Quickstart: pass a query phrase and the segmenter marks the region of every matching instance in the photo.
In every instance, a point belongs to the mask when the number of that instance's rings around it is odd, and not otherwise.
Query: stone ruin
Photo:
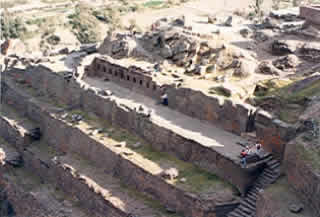
[[[298,61],[289,45],[276,40],[271,48],[275,51],[286,52],[290,55],[275,60],[271,65],[267,62],[258,63],[251,55],[234,52],[228,61],[222,61],[227,55],[225,45],[211,46],[209,36],[196,34],[184,26],[184,19],[180,18],[171,21],[162,20],[151,33],[146,33],[141,36],[119,34],[108,36],[98,50],[100,54],[87,55],[90,61],[79,67],[79,77],[67,71],[54,71],[43,63],[15,64],[4,71],[6,78],[1,81],[3,107],[1,111],[0,124],[1,143],[0,148],[0,216],[54,216],[83,217],[87,216],[134,217],[167,216],[204,217],[244,217],[253,216],[262,217],[271,216],[276,209],[265,208],[275,204],[263,194],[283,173],[287,173],[294,188],[308,201],[316,215],[320,214],[319,193],[319,178],[304,162],[297,152],[296,145],[306,131],[296,124],[285,123],[270,113],[243,102],[207,94],[199,90],[181,86],[183,78],[177,75],[172,79],[167,80],[162,77],[161,70],[153,64],[166,60],[177,66],[192,67],[196,64],[201,65],[215,64],[224,69],[232,68],[237,75],[251,67],[269,74],[281,74],[280,70],[296,67]],[[253,146],[257,141],[262,143],[263,151],[261,155],[250,157],[244,168],[239,153],[247,146]],[[164,92],[168,95],[168,107],[160,105],[157,101]],[[302,205],[290,205],[290,211],[299,213],[304,209]],[[148,59],[149,64],[128,61],[132,57]],[[174,23],[172,30],[168,30],[167,22]],[[281,165],[291,166],[285,171]]]

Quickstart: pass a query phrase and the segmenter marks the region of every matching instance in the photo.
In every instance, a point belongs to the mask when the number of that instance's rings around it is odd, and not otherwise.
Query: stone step
[[[276,164],[279,164],[279,161],[274,159],[267,162],[268,167],[269,166]]]
[[[239,209],[245,213],[250,214],[252,213],[252,210],[247,208],[248,207],[246,207],[242,205],[241,205],[236,209]]]
[[[131,183],[140,191],[152,196],[156,195],[161,204],[169,209],[177,212],[194,213],[193,209],[198,209],[196,201],[207,203],[215,204],[215,198],[208,199],[200,198],[195,195],[194,186],[200,184],[192,182],[192,179],[197,176],[205,181],[206,188],[199,187],[204,190],[213,187],[219,192],[232,191],[232,188],[226,187],[223,181],[218,179],[213,180],[209,177],[213,175],[204,176],[205,172],[197,169],[189,163],[181,162],[177,164],[177,159],[172,160],[170,155],[163,153],[159,156],[166,156],[158,162],[154,162],[150,159],[159,152],[153,150],[150,146],[144,144],[139,148],[134,148],[134,144],[124,143],[118,138],[128,138],[128,135],[121,135],[117,134],[121,129],[116,131],[110,127],[102,133],[96,133],[91,129],[97,129],[96,119],[87,118],[87,115],[80,111],[83,117],[81,121],[77,123],[72,122],[68,117],[72,116],[73,110],[68,112],[71,114],[66,118],[54,105],[48,105],[40,99],[27,100],[27,107],[31,107],[40,117],[47,116],[45,120],[38,121],[46,121],[42,126],[54,127],[54,131],[48,128],[43,131],[51,133],[44,136],[47,140],[61,152],[69,153],[73,152],[92,162],[97,166],[105,165],[103,168],[119,177],[124,184]],[[173,180],[166,180],[159,175],[165,170],[162,166],[164,162],[167,168],[171,161],[172,167],[182,165],[181,171],[192,169],[192,177],[182,177],[186,181],[178,180],[175,185],[171,184]],[[175,200],[171,200],[172,195],[176,195]],[[64,141],[68,141],[67,147]],[[177,206],[180,210],[174,210]],[[143,182],[140,180],[143,176]],[[117,135],[117,139],[113,138]],[[214,210],[212,207],[208,209]]]
[[[230,217],[243,217],[243,215],[235,212],[234,211],[232,212],[227,216]]]
[[[241,205],[242,205],[253,211],[257,208],[256,207],[244,201],[241,201]]]
[[[267,166],[273,170],[279,167],[280,167],[280,163],[278,162],[275,164],[274,164]]]

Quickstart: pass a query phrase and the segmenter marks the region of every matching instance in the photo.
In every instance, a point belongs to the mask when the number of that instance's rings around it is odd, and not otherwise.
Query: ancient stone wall
[[[256,133],[257,139],[259,139],[264,149],[274,154],[274,156],[281,160],[283,159],[287,143],[296,136],[296,130],[294,126],[283,122],[279,120],[274,118],[268,113],[264,111],[259,111],[256,117],[255,128],[256,126]]]
[[[316,5],[314,6],[301,6],[300,9],[300,16],[304,18],[309,22],[315,24],[320,25],[320,5]]]
[[[86,76],[93,77],[97,77],[110,80],[122,86],[152,97],[159,97],[161,93],[159,86],[154,82],[150,76],[148,76],[148,72],[140,68],[132,66],[127,67],[112,63],[104,59],[99,58],[95,58],[91,66],[86,68]]]
[[[246,131],[246,127],[250,111],[255,111],[256,109],[250,105],[242,103],[235,103],[228,99],[216,96],[208,96],[199,91],[193,90],[189,88],[177,88],[173,85],[169,85],[159,86],[151,82],[150,77],[146,76],[142,73],[139,74],[141,80],[143,80],[143,84],[145,84],[145,80],[153,85],[152,90],[145,87],[141,87],[130,80],[127,85],[127,79],[122,80],[121,77],[113,75],[117,71],[125,73],[130,74],[126,68],[116,69],[122,66],[101,59],[95,59],[91,65],[86,68],[88,76],[96,76],[104,78],[110,71],[112,75],[110,79],[123,86],[130,88],[136,87],[135,91],[139,91],[143,94],[150,96],[159,96],[161,93],[161,87],[165,89],[168,95],[169,105],[170,108],[185,114],[208,122],[238,135]],[[261,142],[265,149],[275,154],[275,156],[281,160],[285,149],[285,144],[294,137],[294,129],[293,127],[278,120],[265,112],[259,112],[256,119],[257,137]]]
[[[285,164],[285,169],[288,179],[288,181],[295,190],[310,206],[314,210],[317,215],[315,216],[320,216],[320,202],[319,198],[320,192],[320,177],[319,173],[317,173],[311,168],[310,164],[305,161],[302,155],[298,150],[294,140],[287,145],[286,149],[284,162]]]
[[[36,89],[44,93],[47,91],[54,98],[65,103],[70,102],[73,104],[80,104],[85,111],[89,112],[93,112],[98,116],[109,121],[113,124],[123,127],[140,136],[150,143],[157,150],[169,152],[186,161],[192,162],[200,167],[216,174],[229,182],[238,188],[240,192],[245,192],[257,175],[255,172],[247,171],[242,170],[239,164],[219,153],[192,140],[180,136],[175,133],[156,124],[151,121],[144,115],[123,106],[118,105],[116,102],[100,95],[93,89],[84,90],[76,83],[71,80],[69,84],[64,80],[62,76],[50,75],[54,73],[47,73],[48,70],[40,66],[37,70],[29,69],[25,71],[21,71],[18,73]],[[43,123],[42,128],[47,129],[48,133],[52,128],[57,134],[62,133],[49,139],[59,140],[59,138],[68,138],[71,134],[63,130],[59,133],[56,125],[51,126],[54,121],[41,121],[49,118],[45,116],[42,117],[36,110],[31,114],[32,109],[29,105],[29,116],[37,122]],[[89,155],[92,151],[92,156],[87,156],[91,158],[108,160],[108,156],[96,158],[104,152],[95,150],[94,145],[86,150],[86,146],[81,150],[81,145],[74,150],[77,152],[86,153]],[[17,103],[21,103],[24,101],[19,99],[14,92],[8,93],[12,90],[7,90],[9,98],[18,100]],[[72,144],[67,142],[65,141],[52,141],[51,144]],[[47,82],[51,76],[56,76],[51,82]],[[21,105],[22,110],[25,111],[25,106]],[[61,93],[62,88],[66,94]],[[79,134],[74,137],[78,138]],[[49,87],[51,85],[56,88]],[[57,93],[53,92],[57,89]],[[75,97],[70,93],[74,93]]]
[[[99,166],[105,165],[107,171],[120,177],[119,178],[140,190],[148,193],[152,192],[156,199],[167,205],[169,207],[180,212],[193,216],[206,216],[207,211],[205,207],[213,208],[214,204],[212,200],[208,201],[204,208],[205,201],[200,202],[196,195],[191,195],[165,182],[161,177],[153,175],[126,159],[125,155],[119,155],[109,149],[77,128],[71,126],[61,120],[55,118],[45,109],[39,105],[32,99],[24,101],[27,102],[23,109],[27,111],[27,116],[40,124],[43,134],[44,139],[49,145],[53,145],[63,152],[71,152],[76,153],[87,158]],[[5,93],[7,99],[14,95],[19,95],[19,93],[14,91],[12,88],[8,87]],[[119,113],[114,112],[115,116],[119,117]],[[20,98],[16,96],[12,98]],[[48,170],[50,167],[46,166]],[[114,108],[118,108],[116,105]]]

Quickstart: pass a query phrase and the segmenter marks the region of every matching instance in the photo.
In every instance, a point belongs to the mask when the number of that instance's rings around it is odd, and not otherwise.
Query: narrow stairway
[[[240,203],[239,206],[230,213],[229,213],[228,217],[255,217],[256,215],[256,205],[258,194],[261,189],[264,189],[276,181],[280,175],[280,163],[278,160],[274,159],[272,155],[270,154],[266,159],[266,167],[257,179],[252,187],[247,193]]]

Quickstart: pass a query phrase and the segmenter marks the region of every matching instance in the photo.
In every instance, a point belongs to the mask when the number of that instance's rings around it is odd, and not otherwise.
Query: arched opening
[[[153,89],[155,92],[156,88],[156,84],[153,85]]]
[[[130,81],[130,77],[131,76],[127,75],[127,80]]]
[[[147,81],[146,86],[148,89],[149,87],[149,83]]]
[[[105,72],[107,71],[105,65],[103,68],[104,73]]]
[[[135,84],[136,82],[136,78],[134,76],[133,81]]]
[[[118,72],[116,70],[114,74],[116,76],[118,76]]]
[[[143,85],[143,81],[141,79],[140,82],[139,82],[141,86]]]
[[[121,72],[121,77],[120,75],[121,79],[124,79],[124,74],[125,73]]]

